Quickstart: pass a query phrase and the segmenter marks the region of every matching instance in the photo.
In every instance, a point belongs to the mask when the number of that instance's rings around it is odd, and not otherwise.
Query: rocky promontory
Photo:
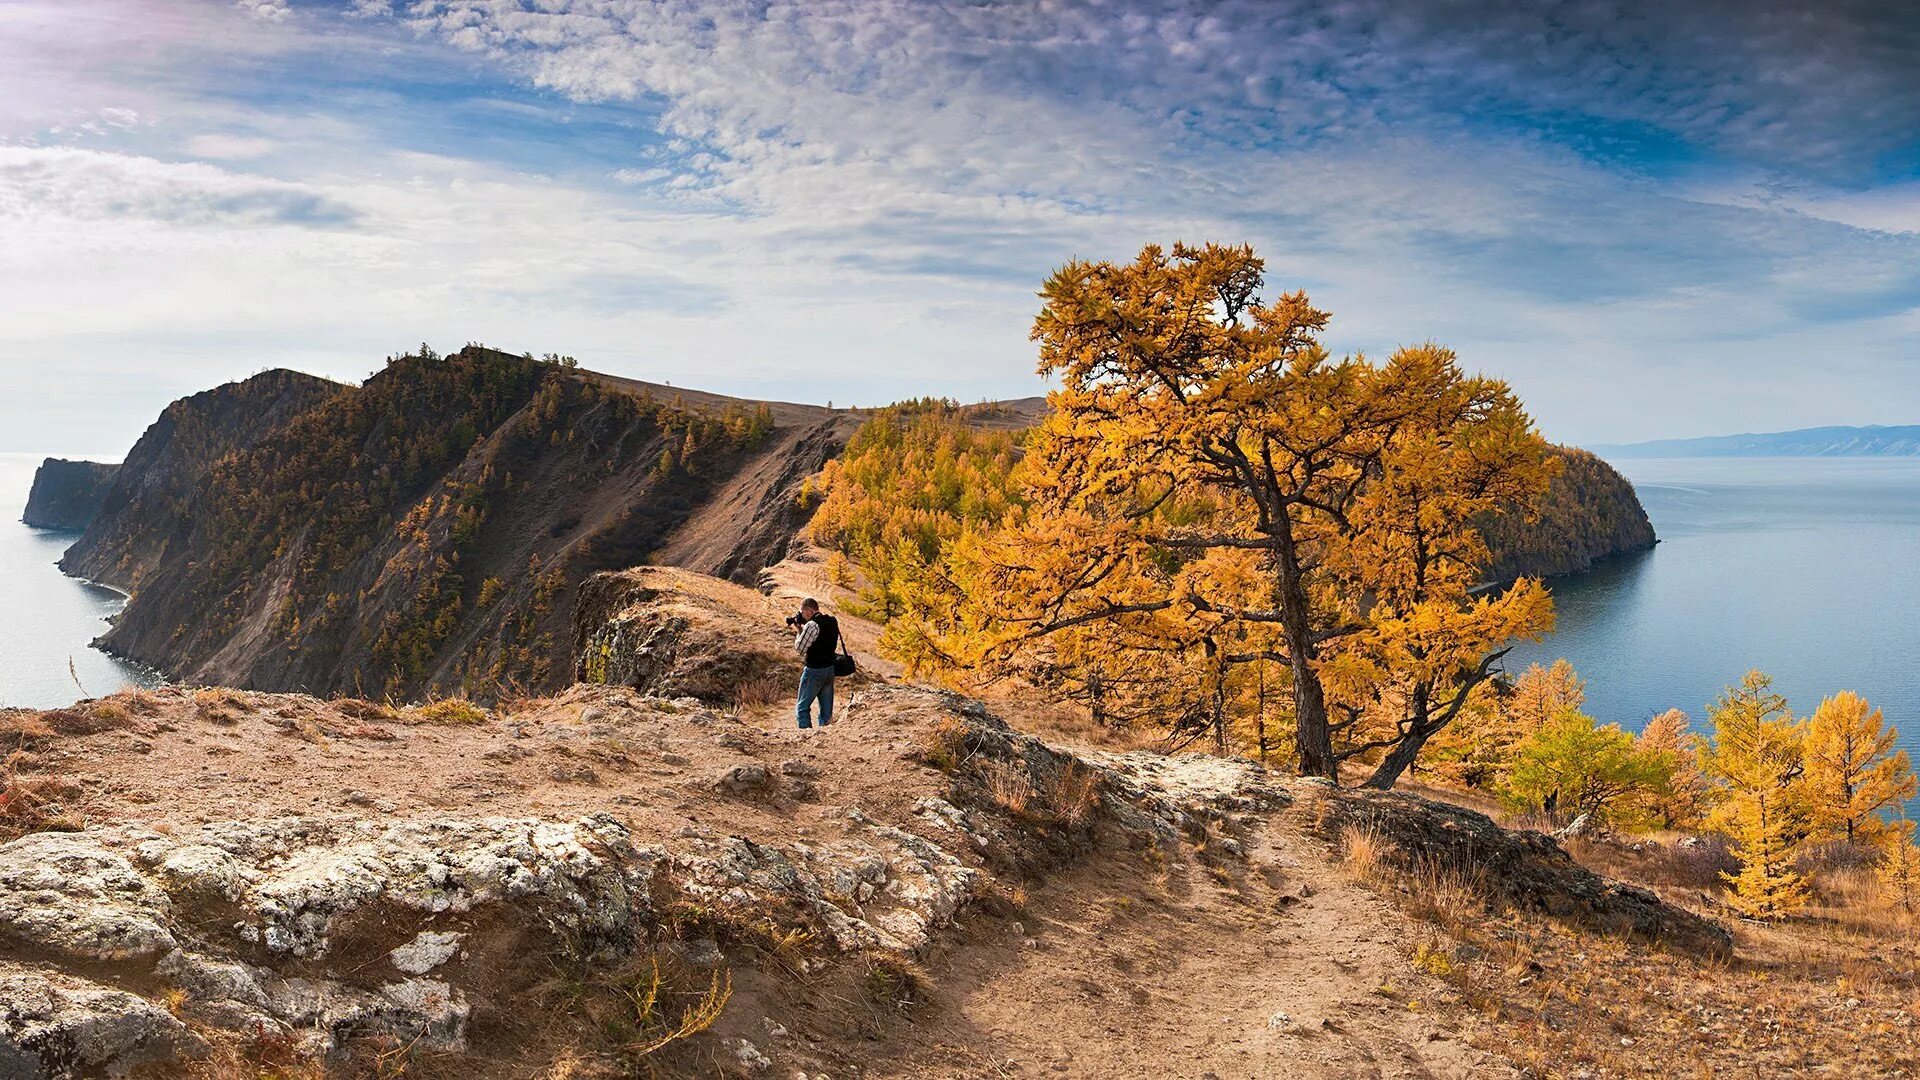
[[[1605,558],[1651,549],[1657,541],[1654,529],[1630,481],[1609,464],[1586,450],[1569,447],[1554,448],[1562,466],[1533,515],[1516,510],[1494,516],[1480,523],[1493,557],[1487,576],[1490,581],[1509,582],[1519,577],[1554,577],[1586,571]]]
[[[49,457],[37,469],[21,521],[32,527],[75,531],[84,530],[95,518],[119,469],[119,465]]]

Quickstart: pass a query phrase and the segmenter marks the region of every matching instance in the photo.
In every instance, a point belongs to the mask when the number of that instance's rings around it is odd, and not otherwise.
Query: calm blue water
[[[1542,644],[1517,649],[1507,662],[1514,671],[1564,655],[1587,681],[1588,712],[1633,730],[1667,707],[1681,707],[1703,730],[1706,704],[1751,667],[1768,672],[1800,716],[1811,712],[1823,696],[1845,688],[1860,692],[1902,730],[1902,745],[1920,763],[1920,474],[1920,459],[1628,459],[1614,464],[1633,481],[1662,541],[1653,551],[1612,561],[1591,573],[1553,581],[1560,629]]]
[[[54,564],[78,534],[29,528],[19,521],[41,456],[0,454],[0,706],[56,707],[137,684],[151,684],[153,676],[138,667],[118,661],[90,647],[89,642],[107,628],[106,618],[120,609],[124,598],[118,593],[63,576]]]

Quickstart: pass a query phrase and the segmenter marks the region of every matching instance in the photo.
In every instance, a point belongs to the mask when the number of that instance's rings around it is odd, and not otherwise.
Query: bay
[[[79,533],[31,528],[20,521],[35,472],[44,455],[0,454],[0,706],[51,708],[65,706],[84,697],[102,696],[133,685],[152,685],[157,680],[151,672],[98,651],[89,644],[108,628],[107,619],[120,610],[126,600],[119,592],[64,576],[55,564]]]
[[[1587,712],[1637,732],[1651,716],[1673,706],[1688,712],[1696,730],[1706,730],[1705,706],[1749,669],[1765,670],[1801,717],[1811,712],[1823,697],[1845,688],[1861,693],[1902,730],[1902,746],[1920,762],[1920,633],[1916,633],[1916,608],[1920,608],[1920,458],[1815,458],[1623,459],[1614,464],[1633,482],[1662,542],[1653,550],[1608,561],[1593,571],[1551,581],[1559,617],[1557,631],[1542,643],[1518,647],[1506,662],[1512,671],[1565,656],[1586,681]]]

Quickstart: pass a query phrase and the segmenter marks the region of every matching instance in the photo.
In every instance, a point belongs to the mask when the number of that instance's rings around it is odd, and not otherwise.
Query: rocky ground
[[[873,681],[843,696],[841,720],[827,731],[797,732],[779,705],[726,707],[598,685],[488,713],[454,701],[418,709],[217,690],[136,692],[52,713],[0,713],[11,759],[0,860],[0,1075],[540,1075],[1005,1076],[1513,1075],[1470,1012],[1408,1005],[1457,997],[1444,982],[1407,966],[1407,916],[1341,867],[1342,834],[1362,819],[1427,849],[1493,865],[1516,897],[1552,885],[1561,918],[1713,949],[1714,929],[1651,898],[1602,883],[1542,840],[1515,840],[1479,816],[1419,800],[1370,797],[1279,778],[1242,761],[1062,750],[1014,731],[976,701]]]

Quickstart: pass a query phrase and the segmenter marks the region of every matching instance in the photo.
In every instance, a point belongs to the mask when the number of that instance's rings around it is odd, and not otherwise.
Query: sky
[[[1042,392],[1029,331],[1046,273],[1072,258],[1126,260],[1147,242],[1250,242],[1266,260],[1270,292],[1300,288],[1331,313],[1330,348],[1377,355],[1432,339],[1514,385],[1550,438],[1610,442],[1848,423],[1920,423],[1920,6],[1850,2],[1648,2],[1013,0],[700,0],[0,0],[0,450],[119,457],[169,400],[273,366],[356,380],[417,343],[571,354],[594,369],[752,397],[867,405],[932,394],[968,401]]]

